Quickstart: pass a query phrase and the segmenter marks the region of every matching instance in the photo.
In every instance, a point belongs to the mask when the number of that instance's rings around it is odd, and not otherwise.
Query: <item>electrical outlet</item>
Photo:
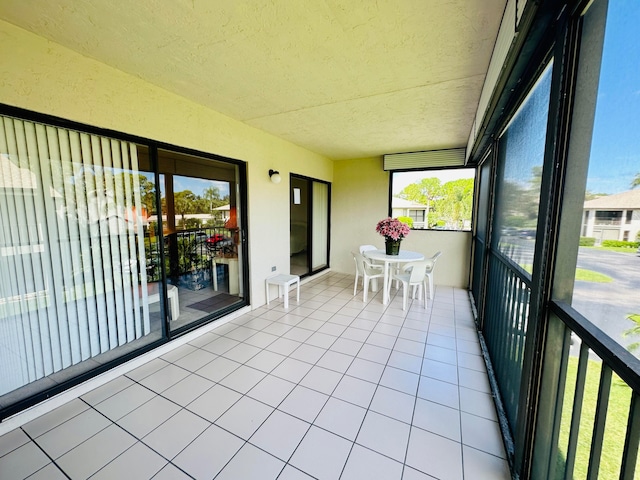
[[[271,269],[272,272],[275,272],[276,270],[276,266],[272,266]]]

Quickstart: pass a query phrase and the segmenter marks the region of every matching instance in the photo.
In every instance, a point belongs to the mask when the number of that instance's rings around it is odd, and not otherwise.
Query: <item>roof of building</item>
[[[597,209],[601,210],[605,209],[609,210],[636,209],[640,209],[640,189],[636,189],[612,195],[608,195],[584,202],[584,209]]]

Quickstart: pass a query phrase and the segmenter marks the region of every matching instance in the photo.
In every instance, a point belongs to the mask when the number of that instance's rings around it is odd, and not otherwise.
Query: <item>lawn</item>
[[[631,389],[614,374],[611,387],[599,474],[598,478],[605,479],[617,479],[619,476],[631,396]],[[578,444],[573,479],[579,479],[586,478],[597,399],[600,376],[601,362],[589,359],[588,364],[580,427],[578,438]],[[570,357],[569,361],[560,435],[556,478],[563,478],[565,456],[566,458],[577,369],[578,357]],[[640,469],[636,463],[636,477]]]
[[[612,278],[604,274],[594,271],[580,268],[576,268],[575,279],[580,281],[584,281],[598,283],[609,283],[613,281]],[[530,274],[532,271],[532,264],[525,264],[521,267]]]
[[[575,279],[580,281],[584,281],[598,283],[609,283],[613,281],[612,278],[604,274],[595,271],[579,268],[576,269]]]
[[[633,247],[585,247],[594,250],[599,250],[615,252],[630,254],[636,254],[637,252],[637,248]]]

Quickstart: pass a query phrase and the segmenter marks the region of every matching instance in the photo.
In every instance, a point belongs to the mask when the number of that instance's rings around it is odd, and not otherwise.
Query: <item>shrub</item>
[[[411,228],[413,228],[413,218],[406,216],[400,216],[399,215],[398,220],[406,224]]]
[[[582,246],[594,246],[595,244],[595,240],[597,240],[593,237],[580,237],[580,240],[579,245]]]
[[[639,244],[639,242],[624,241],[612,240],[605,240],[601,243],[603,247],[620,247],[633,249],[638,248]]]

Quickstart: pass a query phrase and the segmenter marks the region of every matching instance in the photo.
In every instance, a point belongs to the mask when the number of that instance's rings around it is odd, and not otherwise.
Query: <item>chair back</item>
[[[376,275],[381,273],[379,269],[372,268],[372,265],[368,259],[361,254],[357,252],[352,252],[352,254],[356,263],[356,267],[359,274],[365,274],[368,276]]]
[[[422,261],[410,262],[405,265],[403,269],[405,271],[409,271],[410,274],[409,281],[410,284],[414,284],[423,282],[426,275],[426,271],[427,267],[430,262],[429,260],[424,260]]]
[[[362,245],[359,247],[359,251],[361,254],[366,251],[377,250],[377,248],[373,245]]]
[[[361,260],[362,256],[361,254],[353,251],[351,253],[353,257],[355,265],[356,265],[356,270],[359,275],[363,275],[364,274],[363,267],[363,261]]]
[[[438,250],[431,258],[427,259],[427,265],[426,270],[427,272],[431,272],[435,267],[436,262],[439,257],[441,256],[442,252]]]

